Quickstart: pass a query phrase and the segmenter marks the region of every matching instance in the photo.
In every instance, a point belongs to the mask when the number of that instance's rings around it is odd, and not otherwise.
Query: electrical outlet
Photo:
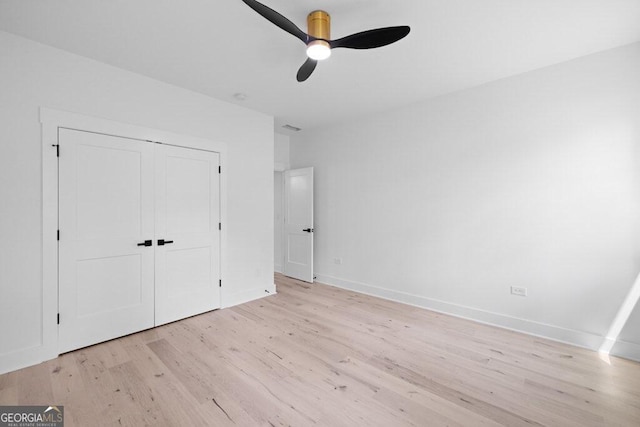
[[[342,263],[342,258],[334,258],[334,263],[338,265],[341,265]]]
[[[526,297],[528,292],[527,293],[527,288],[523,287],[521,287],[511,286],[511,294],[513,295],[522,296]]]

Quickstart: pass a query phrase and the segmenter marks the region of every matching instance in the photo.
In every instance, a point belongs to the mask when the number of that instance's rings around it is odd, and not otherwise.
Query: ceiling
[[[304,129],[351,120],[359,116],[391,109],[640,40],[640,0],[295,0],[262,0],[264,4],[276,10],[306,31],[306,16],[311,10],[324,9],[332,16],[332,38],[377,27],[411,25],[411,35],[395,44],[374,50],[335,49],[330,59],[321,63],[308,81],[299,84],[294,76],[306,57],[304,44],[264,19],[239,0],[0,0],[0,29],[109,64],[275,116],[276,130],[286,133],[279,127],[287,123]],[[236,93],[247,94],[243,102],[233,97]]]

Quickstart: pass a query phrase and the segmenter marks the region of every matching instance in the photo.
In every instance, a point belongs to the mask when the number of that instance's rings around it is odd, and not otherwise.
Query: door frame
[[[40,107],[40,120],[42,132],[42,244],[42,341],[37,355],[34,355],[34,363],[55,358],[59,355],[58,348],[58,241],[57,237],[58,227],[58,162],[57,158],[58,130],[64,128],[146,141],[150,143],[159,143],[181,147],[216,152],[218,153],[221,167],[226,165],[227,148],[226,143],[140,126],[50,108]],[[220,173],[220,223],[226,223],[227,192],[226,173]],[[227,236],[226,229],[222,226],[220,238],[220,280],[224,280],[224,268],[227,264],[226,260]],[[224,301],[221,288],[221,301]]]

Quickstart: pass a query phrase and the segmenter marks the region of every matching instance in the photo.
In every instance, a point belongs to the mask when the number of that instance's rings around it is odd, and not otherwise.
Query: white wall
[[[274,170],[279,171],[283,171],[289,169],[290,161],[290,136],[278,133],[275,133],[274,142]]]
[[[635,44],[503,80],[355,122],[296,135],[291,138],[291,167],[315,166],[316,185],[316,274],[321,281],[597,349],[640,269],[640,44]],[[625,356],[640,359],[640,321],[624,329]],[[511,285],[528,287],[528,298],[509,295]]]
[[[43,106],[227,143],[227,164],[223,165],[227,188],[226,252],[223,256],[223,300],[228,304],[238,303],[265,295],[265,289],[273,290],[273,187],[274,137],[272,117],[261,114],[14,36],[0,32],[0,180],[0,317],[0,373],[20,366],[9,366],[7,360],[20,359],[23,366],[37,361],[31,358],[42,344],[42,176],[41,129],[39,121],[39,107]]]
[[[283,242],[284,218],[283,214],[284,210],[283,202],[284,200],[283,188],[284,183],[283,181],[284,177],[282,172],[275,171],[274,174],[274,271],[281,273],[283,272],[283,265],[284,261],[283,257],[284,241]]]
[[[276,133],[274,144],[274,239],[274,271],[279,272],[283,272],[283,229],[284,225],[283,208],[283,176],[282,171],[289,169],[290,161],[290,137],[287,135]]]

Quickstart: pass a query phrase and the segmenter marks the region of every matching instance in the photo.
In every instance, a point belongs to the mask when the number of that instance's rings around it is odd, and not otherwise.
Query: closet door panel
[[[154,228],[154,146],[147,142],[61,128],[59,134],[60,153],[59,166],[59,219],[60,229],[59,252],[59,352],[65,352],[152,327],[154,323],[154,255],[152,246],[137,246],[141,242],[153,238]]]
[[[156,239],[158,245],[156,249],[155,324],[159,325],[215,309],[220,307],[219,279],[220,275],[219,186],[219,155],[215,153],[164,145],[158,145],[156,149]]]

